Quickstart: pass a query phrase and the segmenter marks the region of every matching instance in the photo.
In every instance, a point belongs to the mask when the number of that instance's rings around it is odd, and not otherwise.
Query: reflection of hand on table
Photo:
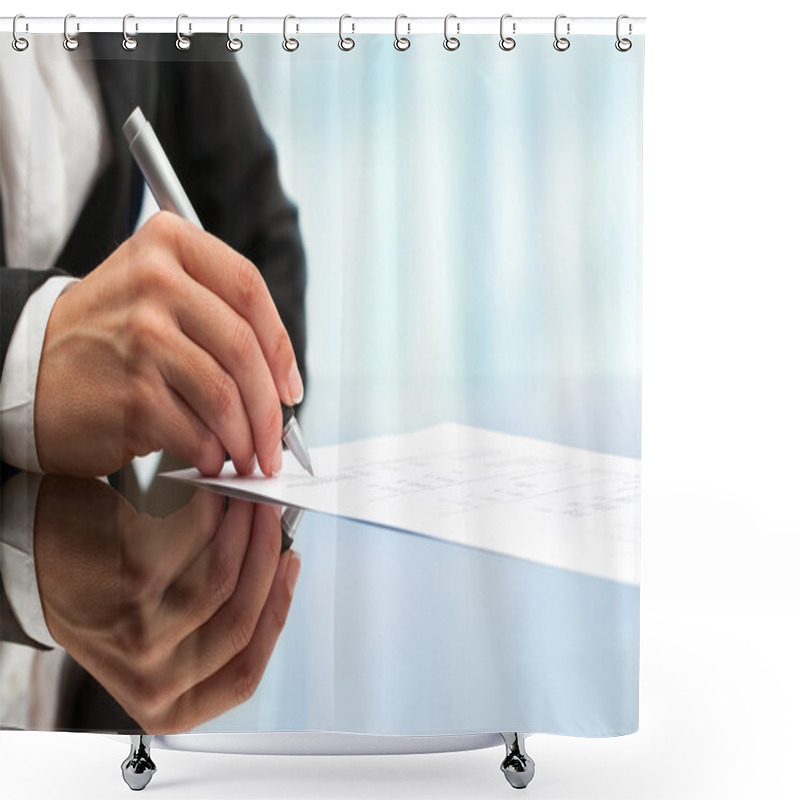
[[[188,505],[164,520],[137,514],[120,495],[99,481],[44,477],[36,509],[35,550],[37,577],[46,621],[54,639],[97,679],[143,729],[151,733],[174,733],[191,728],[246,700],[255,690],[287,618],[300,561],[291,550],[281,553],[280,507],[232,500],[223,518],[224,497],[199,491]]]

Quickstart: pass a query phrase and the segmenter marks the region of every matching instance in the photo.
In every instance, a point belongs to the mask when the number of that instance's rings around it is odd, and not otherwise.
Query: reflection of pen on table
[[[295,535],[301,519],[304,513],[304,509],[292,506],[285,506],[281,516],[282,544],[282,551],[293,546]]]
[[[203,227],[194,209],[152,128],[145,118],[138,105],[123,124],[123,131],[129,144],[130,150],[155,198],[160,208],[174,213],[186,219],[201,228]],[[313,471],[309,455],[304,443],[301,432],[292,408],[281,404],[283,416],[282,438],[287,447],[306,471],[313,475]]]

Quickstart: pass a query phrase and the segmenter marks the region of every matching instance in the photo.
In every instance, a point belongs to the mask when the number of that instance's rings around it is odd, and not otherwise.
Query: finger
[[[214,432],[206,426],[176,391],[165,384],[154,390],[154,409],[141,420],[134,421],[134,425],[148,425],[151,441],[158,443],[149,450],[164,449],[169,453],[193,465],[204,475],[215,476],[220,473],[225,459],[225,449]]]
[[[258,623],[248,646],[214,674],[179,697],[170,710],[155,721],[159,733],[178,732],[193,728],[205,721],[214,718],[251,698],[258,687],[278,639],[287,621],[296,582],[300,568],[300,557],[290,549],[283,554],[269,594],[259,617]]]
[[[272,460],[280,446],[283,424],[278,395],[270,370],[256,335],[247,320],[205,286],[187,277],[185,293],[186,301],[177,310],[177,320],[184,333],[211,355],[234,380],[243,401],[260,467],[266,476],[272,475],[281,465]]]
[[[201,681],[218,670],[249,643],[276,572],[281,552],[281,534],[279,512],[274,505],[254,504],[254,510],[252,530],[246,555],[233,593],[227,602],[201,627],[178,646],[173,662],[175,675],[183,690]]]
[[[254,264],[220,240],[182,219],[175,217],[173,221],[175,225],[174,241],[181,264],[189,275],[221,298],[249,323],[257,337],[271,371],[280,399],[287,405],[294,405],[302,399],[303,388],[290,340],[262,276]]]
[[[249,473],[254,450],[250,425],[236,381],[220,364],[215,358],[176,328],[170,328],[166,334],[167,342],[159,362],[159,368],[168,385],[177,392],[208,428],[212,430],[231,456],[238,473],[243,474]]]
[[[233,499],[229,506],[215,536],[175,581],[164,594],[162,609],[156,624],[164,636],[169,638],[174,645],[181,642],[205,623],[230,599],[239,581],[239,577],[249,544],[254,514],[253,502]]]

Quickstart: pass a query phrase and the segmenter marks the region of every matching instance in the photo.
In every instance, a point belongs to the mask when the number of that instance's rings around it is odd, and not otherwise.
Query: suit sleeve
[[[297,208],[286,196],[280,183],[276,150],[263,129],[246,82],[233,57],[228,55],[224,45],[225,37],[208,36],[202,39],[192,61],[183,58],[167,62],[160,86],[156,130],[205,228],[253,261],[261,271],[294,347],[302,377],[306,380],[305,363],[306,331],[305,311],[306,265],[300,234]]]
[[[0,268],[0,349],[2,361],[0,363],[0,375],[5,362],[6,356],[16,324],[28,299],[38,289],[50,278],[56,276],[62,276],[66,273],[56,270],[36,270]]]

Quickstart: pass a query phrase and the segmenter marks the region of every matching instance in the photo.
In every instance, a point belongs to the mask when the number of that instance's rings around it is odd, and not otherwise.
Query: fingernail
[[[250,475],[254,472],[256,464],[256,455],[254,454],[251,460],[245,473],[246,475]]]
[[[280,471],[282,466],[282,446],[279,442],[270,460],[270,475],[273,475]]]
[[[293,551],[290,557],[289,563],[287,566],[286,580],[290,595],[293,594],[297,581],[299,575],[301,560],[299,553]]]
[[[304,394],[304,389],[302,381],[296,361],[294,361],[290,371],[288,381],[290,394],[294,405],[298,404],[302,401]]]

